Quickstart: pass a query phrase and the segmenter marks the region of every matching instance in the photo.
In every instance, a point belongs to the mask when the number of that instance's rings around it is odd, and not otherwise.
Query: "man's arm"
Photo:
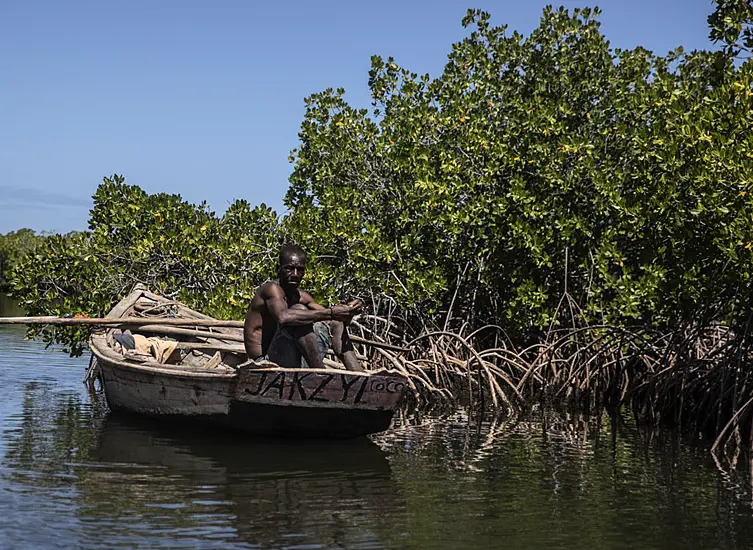
[[[314,310],[331,309],[334,314],[333,319],[342,321],[348,324],[353,317],[362,313],[362,303],[357,299],[352,301],[346,305],[338,305],[327,308],[317,303],[311,295],[304,291],[300,291],[300,303],[309,309]],[[347,319],[340,316],[340,312],[348,316]]]
[[[361,312],[361,306],[353,307],[341,304],[328,308],[320,305],[306,292],[300,291],[300,303],[308,309],[296,308],[289,308],[285,298],[284,291],[277,285],[269,285],[264,297],[268,310],[275,318],[280,325],[305,325],[320,321],[336,320],[348,323],[353,317]]]
[[[258,344],[260,350],[261,346],[253,339],[261,340],[260,336],[254,334],[253,312],[250,306],[245,318],[243,334],[244,340],[244,346],[248,359],[254,359],[257,354],[253,347]]]
[[[319,310],[330,309],[317,303],[311,295],[307,292],[303,291],[299,291],[300,297],[300,303],[306,307],[311,310]]]
[[[349,320],[361,310],[340,304],[329,309],[317,304],[309,295],[309,299],[320,309],[309,309],[308,303],[300,302],[308,309],[289,308],[285,298],[284,291],[277,285],[270,285],[264,296],[266,308],[275,318],[280,325],[305,325],[320,321],[336,320],[343,321]]]

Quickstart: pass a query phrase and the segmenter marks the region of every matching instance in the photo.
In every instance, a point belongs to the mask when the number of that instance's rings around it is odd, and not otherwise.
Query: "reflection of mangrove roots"
[[[689,323],[669,333],[634,330],[605,325],[552,329],[539,342],[524,349],[513,349],[499,327],[488,326],[465,335],[466,323],[457,331],[427,329],[411,341],[397,342],[412,349],[406,353],[396,353],[389,350],[364,350],[377,367],[396,369],[408,377],[419,403],[469,401],[478,406],[514,411],[523,405],[544,400],[589,411],[629,406],[638,421],[651,424],[668,423],[715,437],[714,452],[724,454],[733,466],[742,448],[753,449],[753,371],[746,366],[753,354],[749,344],[725,325],[717,323]],[[392,320],[380,319],[373,322],[365,315],[352,329],[366,331],[371,338],[382,338],[387,342],[397,330]]]

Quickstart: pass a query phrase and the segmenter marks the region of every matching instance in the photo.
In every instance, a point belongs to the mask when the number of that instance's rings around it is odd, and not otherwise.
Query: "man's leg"
[[[314,333],[312,325],[299,325],[301,326],[289,327],[294,335],[297,346],[310,368],[324,368],[323,357],[319,350],[317,335]],[[308,309],[303,304],[295,304],[290,309]]]
[[[347,370],[358,372],[365,372],[365,370],[361,365],[355,354],[352,342],[348,334],[347,328],[344,323],[337,321],[330,321],[329,324],[332,334],[332,347],[334,352],[343,363]]]
[[[297,345],[295,331],[288,327],[278,326],[278,329],[269,345],[265,358],[283,368],[299,368],[301,364],[301,359],[302,355]]]

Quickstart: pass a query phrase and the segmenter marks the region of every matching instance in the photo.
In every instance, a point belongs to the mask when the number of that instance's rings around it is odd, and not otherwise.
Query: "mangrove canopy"
[[[358,297],[371,306],[367,329],[392,340],[440,331],[403,364],[432,391],[443,393],[454,378],[441,369],[466,377],[508,405],[528,395],[550,395],[592,405],[632,404],[641,417],[682,419],[721,434],[728,419],[749,426],[753,381],[740,366],[751,354],[750,322],[753,314],[753,70],[751,59],[753,10],[749,0],[718,1],[708,20],[715,50],[657,52],[613,49],[599,27],[599,9],[545,9],[539,26],[528,36],[491,23],[490,14],[471,9],[463,21],[468,36],[452,46],[441,75],[416,74],[392,58],[372,57],[369,78],[371,108],[349,105],[343,89],[328,89],[308,97],[285,201],[287,215],[240,200],[219,217],[204,204],[190,205],[176,195],[148,194],[118,176],[106,178],[95,194],[87,233],[48,237],[13,270],[12,290],[30,314],[67,313],[103,315],[137,280],[216,317],[241,318],[256,287],[274,273],[275,253],[281,242],[296,240],[313,256],[308,285],[321,302]],[[85,332],[63,330],[45,334],[80,351]]]

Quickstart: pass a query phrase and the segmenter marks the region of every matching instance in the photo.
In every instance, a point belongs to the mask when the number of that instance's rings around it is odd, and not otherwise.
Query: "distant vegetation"
[[[471,389],[484,387],[497,403],[512,406],[529,396],[549,396],[587,407],[632,405],[642,419],[681,421],[697,429],[751,436],[753,377],[739,368],[753,353],[753,65],[753,10],[749,1],[719,2],[708,23],[719,50],[685,52],[679,48],[663,57],[641,48],[614,51],[599,31],[598,10],[544,10],[540,26],[527,37],[490,24],[489,14],[471,10],[462,23],[471,30],[467,38],[452,47],[443,73],[435,78],[410,72],[392,59],[373,57],[369,81],[374,107],[370,111],[349,106],[342,90],[327,90],[309,97],[285,202],[292,213],[281,219],[269,208],[236,201],[221,218],[174,195],[149,195],[113,175],[95,193],[89,232],[47,239],[14,270],[13,291],[31,313],[103,313],[138,280],[216,316],[241,318],[256,286],[274,273],[275,253],[281,241],[296,240],[315,257],[308,282],[322,302],[357,295],[372,305],[371,331],[409,336],[443,329],[457,334],[424,339],[420,355],[395,359],[427,394],[444,395],[461,374]],[[54,337],[75,346],[86,333],[58,331]],[[486,353],[468,352],[467,342]]]
[[[9,277],[12,269],[20,260],[23,257],[34,249],[45,236],[36,234],[32,229],[24,228],[16,231],[10,232],[4,235],[0,234],[0,293],[6,293],[10,291]]]

